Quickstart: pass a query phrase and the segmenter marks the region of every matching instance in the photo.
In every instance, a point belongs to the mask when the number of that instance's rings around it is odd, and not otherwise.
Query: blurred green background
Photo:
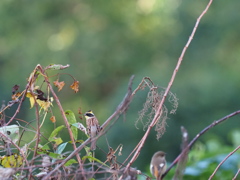
[[[189,37],[197,18],[203,10],[208,2],[207,0],[186,1],[176,0],[141,0],[119,1],[111,0],[107,1],[99,0],[68,1],[58,0],[49,1],[45,0],[38,1],[22,0],[17,1],[9,0],[0,0],[0,7],[0,96],[0,100],[10,100],[12,86],[19,84],[23,90],[27,82],[26,79],[37,64],[46,66],[51,63],[60,64],[70,64],[70,68],[61,72],[72,74],[80,83],[80,92],[76,94],[66,87],[58,94],[65,110],[70,109],[77,114],[79,106],[84,112],[92,108],[101,124],[110,116],[126,93],[128,81],[131,75],[135,75],[133,88],[137,87],[143,77],[148,76],[159,86],[166,87],[182,50]],[[156,132],[152,131],[138,159],[133,166],[147,173],[152,154],[159,149],[167,152],[167,159],[170,163],[180,153],[181,135],[180,126],[184,126],[189,132],[190,140],[201,130],[212,122],[230,113],[239,109],[239,95],[240,85],[239,81],[240,63],[240,15],[239,11],[240,1],[233,0],[230,4],[227,0],[214,1],[208,12],[203,18],[192,42],[186,53],[181,67],[171,90],[179,100],[179,106],[175,115],[169,115],[166,132],[160,140],[156,141]],[[136,130],[135,124],[146,97],[146,91],[137,94],[126,115],[126,121],[120,118],[114,127],[110,129],[107,135],[110,146],[116,148],[119,144],[123,144],[123,156],[117,158],[120,162],[126,158],[144,134],[141,123]],[[231,147],[227,152],[234,148],[233,132],[240,131],[238,115],[211,130],[200,139],[203,146],[210,140],[216,140],[222,146]],[[34,109],[29,110],[29,104],[25,101],[18,117],[27,121],[35,120]],[[68,86],[72,83],[72,79],[66,75],[61,75],[60,81],[64,80]],[[16,105],[5,112],[11,117],[16,109]],[[107,151],[104,137],[99,142],[99,146]],[[216,155],[223,153],[219,147]],[[58,123],[64,123],[60,117]],[[79,122],[85,122],[79,118]],[[80,138],[85,139],[84,134]],[[46,135],[50,132],[46,130]]]

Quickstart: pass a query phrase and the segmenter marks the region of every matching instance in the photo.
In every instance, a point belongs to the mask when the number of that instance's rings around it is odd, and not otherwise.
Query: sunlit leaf
[[[6,168],[20,167],[22,165],[23,161],[23,160],[22,156],[15,153],[14,154],[9,156],[5,156],[1,157],[1,165]]]
[[[30,102],[30,108],[32,108],[34,106],[36,97],[38,96],[32,94],[32,93],[28,91],[26,94],[26,97],[28,97]],[[35,98],[34,100],[34,95],[35,97]]]
[[[37,99],[36,101],[41,108],[41,109],[39,110],[44,109],[44,111],[47,111],[48,109],[52,104],[52,102],[50,101],[45,101]]]
[[[56,144],[57,145],[61,144],[63,141],[61,138],[56,138],[53,140]]]
[[[70,86],[72,90],[73,89],[75,92],[76,94],[79,90],[79,81],[74,81],[74,83]]]
[[[69,124],[73,124],[77,122],[74,114],[71,110],[67,110],[66,112],[65,110],[65,114],[69,123]],[[71,130],[73,134],[74,139],[77,140],[78,135],[78,131],[76,127],[75,126],[71,126]]]

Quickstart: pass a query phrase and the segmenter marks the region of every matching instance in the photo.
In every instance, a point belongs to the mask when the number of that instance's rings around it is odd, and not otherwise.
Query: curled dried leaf
[[[56,120],[55,116],[51,116],[50,119],[53,124],[54,122],[55,124]]]
[[[17,92],[20,86],[18,85],[14,85],[12,89],[12,94],[15,94],[16,90]]]
[[[53,83],[58,89],[58,91],[61,91],[65,84],[65,82],[63,81],[59,82],[58,80],[54,81]]]
[[[72,85],[70,86],[72,90],[73,89],[75,92],[76,94],[79,90],[79,81],[74,81]]]

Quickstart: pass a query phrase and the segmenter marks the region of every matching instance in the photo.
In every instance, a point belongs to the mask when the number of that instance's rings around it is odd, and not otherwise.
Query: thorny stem
[[[183,49],[181,54],[179,58],[176,66],[169,83],[166,89],[162,99],[157,110],[153,119],[147,130],[142,139],[140,144],[137,149],[134,155],[130,161],[127,165],[124,172],[125,174],[127,171],[133,163],[137,158],[150,132],[150,131],[156,124],[159,118],[161,111],[162,108],[167,95],[168,94],[173,83],[176,75],[178,71],[184,56],[186,51],[190,44],[194,36],[197,29],[199,23],[204,14],[206,13],[210,6],[213,0],[210,0],[208,4],[202,13],[201,13],[196,22],[192,32],[184,48]]]

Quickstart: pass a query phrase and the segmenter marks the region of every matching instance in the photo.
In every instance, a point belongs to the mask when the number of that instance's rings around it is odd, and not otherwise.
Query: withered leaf
[[[17,92],[20,86],[18,85],[14,85],[12,89],[12,94],[15,94],[16,90]]]
[[[41,100],[42,101],[47,101],[47,98],[44,97],[44,92],[38,89],[36,89],[38,96],[37,94],[37,99]]]
[[[51,117],[50,119],[53,124],[54,122],[55,124],[56,120],[55,116],[51,116]]]
[[[54,84],[58,89],[58,91],[61,91],[65,84],[65,82],[63,81],[60,82],[57,80],[53,82]]]
[[[21,95],[20,91],[19,93],[18,91],[17,93],[12,95],[12,100],[14,100],[18,99]]]
[[[79,81],[74,81],[74,83],[70,86],[72,90],[73,89],[75,92],[76,94],[79,90]]]

